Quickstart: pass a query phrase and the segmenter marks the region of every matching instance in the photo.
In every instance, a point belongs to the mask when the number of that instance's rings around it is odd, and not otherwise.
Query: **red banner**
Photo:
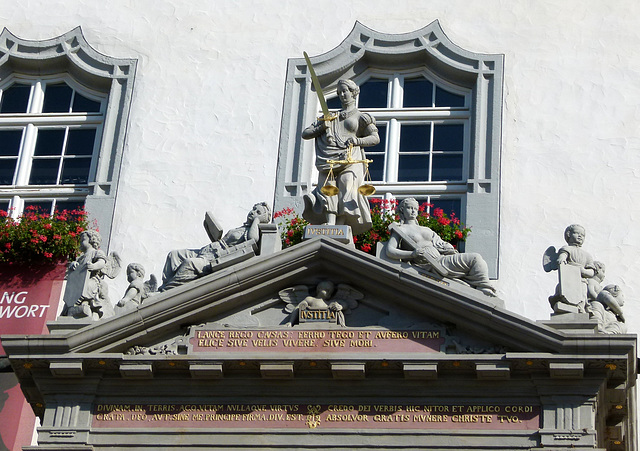
[[[9,334],[46,334],[46,322],[55,320],[57,310],[61,297],[66,269],[65,265],[30,268],[16,265],[0,265],[0,335]],[[35,423],[35,415],[26,401],[14,373],[2,373],[0,377],[0,389],[2,393],[0,400],[0,449],[21,450],[23,446],[30,445]],[[0,345],[0,357],[5,355],[4,348]]]

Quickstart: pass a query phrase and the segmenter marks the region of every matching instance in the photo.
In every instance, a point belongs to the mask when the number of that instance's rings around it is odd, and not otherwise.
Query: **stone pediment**
[[[328,239],[321,238],[272,254],[254,258],[182,286],[155,295],[135,311],[72,331],[33,338],[5,336],[2,341],[12,356],[20,355],[37,345],[40,354],[151,353],[190,354],[200,347],[192,347],[197,331],[219,330],[224,331],[240,330],[255,331],[252,338],[256,339],[259,330],[283,330],[285,338],[299,339],[298,330],[334,330],[326,337],[354,339],[344,331],[368,331],[378,336],[380,331],[407,331],[407,337],[438,333],[441,344],[432,343],[424,348],[408,346],[411,340],[385,348],[388,353],[419,353],[427,351],[455,354],[465,353],[500,354],[514,352],[560,353],[575,347],[575,338],[545,324],[537,323],[505,310],[502,301],[455,282],[422,276]],[[356,307],[344,313],[345,328],[334,322],[308,322],[289,326],[291,315],[279,292],[298,286],[305,286],[312,292],[319,282],[328,280],[339,286],[346,286],[361,294]],[[280,357],[294,358],[296,353],[304,353],[309,350],[292,347],[272,353]],[[361,354],[366,355],[368,350],[354,345],[348,355]],[[593,334],[589,337],[595,345],[606,339],[602,335]],[[204,350],[204,356],[218,350],[217,357],[222,357],[220,348]],[[198,336],[213,339],[217,334],[200,332]],[[224,346],[230,357],[241,351]],[[369,347],[377,348],[382,344],[364,343]],[[269,349],[253,349],[263,355]]]
[[[611,443],[632,425],[636,367],[636,336],[597,334],[594,327],[570,331],[521,317],[501,308],[502,301],[455,282],[427,277],[323,237],[272,254],[255,257],[147,299],[141,307],[125,315],[86,325],[57,321],[46,336],[3,336],[3,344],[26,398],[43,421],[38,442],[47,449],[101,449],[99,443],[117,444],[114,449],[183,448],[185,441],[196,449],[227,449],[230,442],[242,448],[290,446],[292,430],[312,447],[324,448],[328,439],[341,443],[340,449],[370,449],[360,445],[363,433],[386,449],[393,449],[401,431],[410,430],[406,443],[422,441],[430,449],[440,449],[440,433],[453,443],[466,443],[472,433],[476,444],[463,449],[533,449],[570,446],[592,449],[604,440],[594,430],[607,423]],[[567,423],[567,411],[577,420]]]

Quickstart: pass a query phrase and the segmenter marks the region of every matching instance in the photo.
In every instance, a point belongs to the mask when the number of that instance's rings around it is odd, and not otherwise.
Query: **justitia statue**
[[[429,228],[418,224],[417,217],[419,210],[419,203],[411,197],[399,202],[398,211],[402,224],[393,223],[390,227],[391,235],[386,247],[386,254],[389,258],[408,262],[418,267],[442,276],[461,280],[489,296],[495,296],[495,289],[490,282],[488,274],[488,267],[482,256],[476,253],[459,253],[451,244],[444,241],[433,231]]]
[[[339,80],[337,90],[342,107],[337,118],[332,120],[320,119],[303,131],[302,138],[307,140],[315,138],[316,164],[319,173],[318,185],[312,193],[304,196],[305,208],[302,216],[312,224],[345,225],[351,226],[354,236],[371,229],[370,207],[366,197],[357,189],[364,184],[366,163],[338,164],[331,165],[327,160],[345,160],[351,146],[350,157],[354,160],[366,160],[364,147],[374,146],[380,142],[375,120],[371,115],[359,111],[354,104],[360,88],[352,80]],[[326,184],[337,186],[337,195],[327,195],[321,192],[321,187]],[[328,177],[332,168],[334,180]]]

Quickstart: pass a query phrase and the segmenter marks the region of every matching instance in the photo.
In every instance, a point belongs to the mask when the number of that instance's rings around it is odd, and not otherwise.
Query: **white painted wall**
[[[577,221],[587,227],[586,249],[607,265],[607,282],[623,285],[627,298],[626,309],[630,332],[640,332],[640,226],[640,80],[640,4],[635,0],[548,1],[510,0],[323,1],[316,6],[302,1],[121,0],[97,1],[32,0],[19,2],[0,0],[0,24],[26,40],[52,38],[80,25],[89,43],[98,51],[114,57],[135,57],[139,61],[116,211],[111,250],[119,251],[125,262],[137,261],[160,277],[166,252],[179,247],[199,247],[208,241],[201,224],[205,210],[213,210],[225,229],[241,224],[252,204],[262,199],[272,203],[286,63],[287,58],[324,53],[337,46],[348,34],[356,20],[379,32],[398,33],[416,30],[437,19],[451,40],[463,48],[480,53],[505,53],[499,289],[508,309],[533,319],[548,319],[550,311],[547,299],[555,287],[555,275],[542,272],[541,255],[549,245],[562,246],[564,226]],[[127,284],[123,274],[110,289],[115,301]]]

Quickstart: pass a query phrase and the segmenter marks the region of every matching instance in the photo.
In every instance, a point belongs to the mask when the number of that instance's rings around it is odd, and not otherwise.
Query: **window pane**
[[[43,110],[41,111],[44,113],[66,113],[70,111],[72,90],[67,84],[61,84],[47,85],[45,90]]]
[[[83,96],[76,91],[74,98],[72,109],[73,112],[100,112],[101,103],[89,99]]]
[[[399,159],[398,174],[398,182],[423,181],[428,181],[429,158],[428,155],[401,155]]]
[[[457,95],[436,86],[436,92],[435,107],[465,107],[465,100],[464,96]]]
[[[88,184],[88,176],[91,162],[91,158],[73,158],[71,159],[65,159],[63,162],[62,173],[60,183],[63,184]]]
[[[409,79],[404,81],[403,106],[406,107],[432,107],[432,100],[433,84],[429,81],[423,78],[418,79]]]
[[[96,129],[70,129],[69,131],[65,155],[92,155],[94,146],[94,142],[96,133]]]
[[[9,210],[9,200],[0,200],[0,211],[8,212]]]
[[[439,155],[433,155],[432,181],[457,181],[462,180],[462,155],[451,155],[441,154]]]
[[[418,124],[414,125],[406,124],[401,125],[400,142],[400,152],[421,151],[428,151],[430,148],[430,136],[431,124]]]
[[[434,124],[434,136],[433,151],[463,151],[464,137],[464,124]]]
[[[65,131],[65,129],[39,129],[34,153],[35,156],[62,155],[62,153]]]
[[[446,198],[442,199],[432,198],[431,203],[434,205],[431,209],[431,213],[436,208],[442,209],[444,213],[451,217],[451,213],[454,212],[456,217],[460,218],[461,210],[461,199],[450,199]]]
[[[360,86],[360,91],[358,103],[359,108],[387,108],[387,100],[388,80],[376,79],[371,79]]]
[[[365,148],[365,152],[367,159],[372,159],[374,163],[370,163],[368,168],[370,173],[371,180],[376,181],[384,181],[385,154],[386,132],[387,128],[386,124],[379,124],[377,128],[379,133],[380,141],[377,145]]]
[[[34,207],[38,208],[34,212],[38,214],[51,214],[52,200],[40,201],[28,201],[26,200],[24,204],[24,210],[26,213],[28,207]]]
[[[14,174],[16,169],[17,159],[0,159],[0,185],[13,185],[13,180]]]
[[[341,103],[338,97],[334,97],[332,98],[326,99],[328,108],[331,109],[341,109]]]
[[[0,106],[0,113],[26,113],[27,111],[31,87],[30,85],[15,84],[3,91]]]
[[[70,211],[84,209],[84,200],[67,200],[65,201],[57,201],[55,205],[55,211],[61,212],[65,210]]]
[[[59,159],[55,158],[55,159],[33,159],[29,183],[31,185],[55,185],[57,182]]]
[[[0,133],[0,156],[18,156],[19,154],[20,146],[23,130],[2,130]]]

